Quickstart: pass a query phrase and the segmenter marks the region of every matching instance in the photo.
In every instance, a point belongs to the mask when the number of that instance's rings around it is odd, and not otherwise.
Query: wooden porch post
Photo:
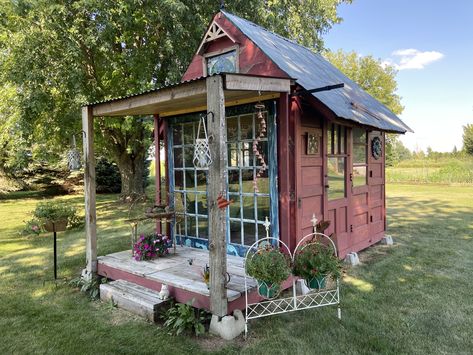
[[[84,278],[89,279],[95,275],[97,271],[97,252],[96,229],[96,194],[95,167],[94,144],[94,137],[93,118],[92,107],[84,106],[82,110],[83,143],[84,161],[85,166],[84,177],[85,205],[85,222],[86,244],[86,268],[83,273]]]
[[[155,155],[155,204],[160,206],[161,202],[161,171],[160,148],[160,117],[156,114],[154,117],[154,133]],[[162,230],[161,222],[157,220],[156,225],[156,232],[161,234]]]
[[[210,149],[213,161],[208,171],[208,198],[209,220],[209,249],[210,283],[210,309],[213,314],[221,317],[227,315],[227,299],[225,283],[227,266],[226,263],[226,234],[227,230],[226,215],[226,209],[219,209],[217,205],[217,199],[220,193],[226,197],[227,185],[227,165],[226,142],[226,127],[224,97],[223,84],[222,76],[216,75],[206,79],[207,91],[207,110],[214,114],[209,114],[207,120],[208,132],[210,139]]]

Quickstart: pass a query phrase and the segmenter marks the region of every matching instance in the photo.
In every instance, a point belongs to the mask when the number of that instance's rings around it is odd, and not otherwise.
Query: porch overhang
[[[202,77],[194,80],[173,85],[140,94],[86,105],[92,108],[93,117],[102,116],[112,116],[157,115],[164,117],[207,110],[207,77]],[[293,79],[285,78],[258,76],[232,73],[233,74],[217,74],[222,77],[224,92],[225,106],[233,106],[264,99],[278,98],[281,93],[289,93]]]

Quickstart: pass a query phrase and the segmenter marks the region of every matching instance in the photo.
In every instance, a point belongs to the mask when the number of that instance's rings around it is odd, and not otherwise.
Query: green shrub
[[[268,284],[268,286],[275,284],[279,284],[286,280],[290,274],[290,270],[288,257],[279,250],[268,244],[263,245],[265,246],[260,246],[256,252],[249,254],[246,260],[246,272],[252,277],[258,280],[263,281]]]
[[[75,207],[70,204],[66,202],[47,201],[38,203],[33,213],[34,217],[42,223],[48,222],[49,221],[54,222],[62,220],[67,219],[68,221],[75,216],[77,212]]]
[[[121,178],[119,170],[117,165],[109,161],[103,157],[99,157],[97,161],[96,166],[96,189],[97,193],[120,193],[121,189]]]
[[[186,304],[179,303],[173,304],[169,310],[168,309],[162,318],[166,320],[164,324],[170,335],[179,335],[184,332],[193,332],[197,336],[205,333],[205,328],[204,323],[208,320],[209,316],[207,312],[197,309],[192,306],[194,299]]]

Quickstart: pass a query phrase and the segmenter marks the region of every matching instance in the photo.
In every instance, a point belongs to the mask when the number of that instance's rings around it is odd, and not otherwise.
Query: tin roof
[[[353,122],[378,128],[382,130],[403,133],[413,131],[384,105],[370,95],[319,54],[312,51],[307,48],[263,28],[251,22],[222,10],[223,14],[245,35],[253,42],[282,70],[290,77],[295,78],[299,85],[308,90],[335,84],[344,83],[344,87],[335,90],[311,93],[339,117]]]

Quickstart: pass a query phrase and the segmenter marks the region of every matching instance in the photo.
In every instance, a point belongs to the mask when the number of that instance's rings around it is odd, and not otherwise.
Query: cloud
[[[388,65],[394,66],[397,70],[414,69],[424,69],[426,65],[430,64],[443,58],[444,54],[440,52],[436,51],[422,51],[415,49],[401,49],[395,51],[391,54],[397,58],[395,59],[388,58],[381,64],[385,66]]]

